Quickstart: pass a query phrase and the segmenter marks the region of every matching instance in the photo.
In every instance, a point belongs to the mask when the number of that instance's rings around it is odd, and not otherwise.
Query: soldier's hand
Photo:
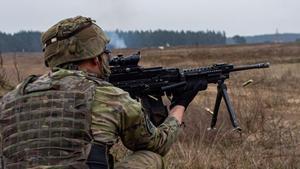
[[[174,106],[179,105],[183,106],[186,109],[190,103],[194,98],[200,90],[205,90],[207,87],[207,81],[205,80],[200,80],[197,79],[189,81],[184,87],[178,89],[172,93],[173,96],[171,102],[170,108],[171,110]]]

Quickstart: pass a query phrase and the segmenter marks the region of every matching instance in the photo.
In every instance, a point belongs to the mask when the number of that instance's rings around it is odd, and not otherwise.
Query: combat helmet
[[[94,58],[98,56],[105,51],[105,47],[109,40],[102,29],[98,26],[95,23],[91,18],[80,16],[75,17],[62,20],[50,28],[42,34],[41,40],[43,45],[44,57],[46,66],[52,68],[64,64],[71,62]]]

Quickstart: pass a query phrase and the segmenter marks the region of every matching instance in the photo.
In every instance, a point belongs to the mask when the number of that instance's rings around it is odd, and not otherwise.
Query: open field
[[[204,108],[213,109],[216,93],[216,85],[211,84],[207,90],[200,92],[186,112],[185,126],[179,140],[165,158],[166,168],[174,169],[181,168],[192,169],[203,168],[207,169],[224,168],[240,168],[244,169],[261,168],[288,168],[292,169],[300,168],[300,48],[300,44],[269,44],[264,45],[222,46],[203,46],[173,47],[162,50],[158,49],[141,49],[142,57],[141,65],[147,66],[158,66],[187,68],[205,66],[217,63],[247,64],[261,62],[270,62],[272,66],[268,69],[251,70],[233,73],[227,82],[229,94],[231,98],[243,131],[241,135],[233,131],[228,116],[224,103],[221,104],[220,112],[216,131],[206,131],[210,124],[211,115]],[[0,72],[6,75],[5,79],[13,86],[20,80],[30,74],[42,74],[48,71],[43,65],[42,53],[4,53],[3,58],[3,67]],[[114,54],[122,53],[126,55],[137,51],[132,49],[113,50]],[[251,78],[254,82],[246,87],[242,87],[243,83]],[[2,90],[0,94],[6,92]]]

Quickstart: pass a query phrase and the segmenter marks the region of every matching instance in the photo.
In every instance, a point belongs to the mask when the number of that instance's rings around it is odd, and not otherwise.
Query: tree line
[[[225,32],[207,31],[170,31],[166,30],[144,31],[121,31],[117,30],[112,32],[107,32],[111,39],[111,47],[114,48],[125,48],[123,47],[132,48],[152,47],[165,46],[191,45],[201,45],[222,44],[226,44],[226,37]],[[38,52],[42,51],[42,46],[40,38],[41,36],[41,32],[35,31],[21,31],[17,33],[11,34],[0,32],[0,51],[5,52]]]
[[[0,51],[5,52],[23,52],[21,51],[28,52],[40,52],[42,48],[41,47],[41,43],[40,39],[41,35],[41,32],[33,31],[20,31],[20,32],[13,34],[9,34],[1,32],[0,33]]]
[[[205,31],[207,32],[201,31],[174,31],[160,30],[156,30],[154,31],[116,31],[116,33],[121,37],[119,38],[123,39],[127,47],[134,48],[150,47],[165,46],[191,45],[203,45],[222,44],[226,44],[226,36],[225,32]]]

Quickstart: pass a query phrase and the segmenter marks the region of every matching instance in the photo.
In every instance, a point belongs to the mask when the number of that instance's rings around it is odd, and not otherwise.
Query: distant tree
[[[295,42],[300,43],[300,38],[299,38],[295,40]]]
[[[232,38],[233,40],[236,44],[246,44],[247,43],[246,38],[243,37],[238,35],[236,35]]]
[[[13,34],[9,34],[1,32],[0,33],[0,51],[5,52],[39,52],[42,50],[40,38],[41,36],[41,32],[27,31],[20,31],[20,32]]]
[[[169,46],[188,45],[202,45],[221,44],[225,44],[226,42],[226,36],[225,32],[207,31],[206,32],[202,31],[174,31],[162,30],[158,29],[160,30],[150,31],[118,31],[117,33],[124,41],[127,47],[132,48],[152,47],[165,46],[166,46],[167,43]]]
[[[225,32],[213,31],[209,30],[205,31],[176,31],[162,30],[158,30],[136,31],[123,31],[117,30],[113,32],[107,32],[112,39],[111,43],[115,42],[115,45],[111,44],[111,47],[120,47],[137,48],[150,47],[167,46],[190,45],[205,45],[226,44],[226,36]],[[0,51],[5,52],[38,52],[42,51],[42,46],[40,40],[41,32],[27,31],[21,31],[21,32],[10,34],[0,32]]]

